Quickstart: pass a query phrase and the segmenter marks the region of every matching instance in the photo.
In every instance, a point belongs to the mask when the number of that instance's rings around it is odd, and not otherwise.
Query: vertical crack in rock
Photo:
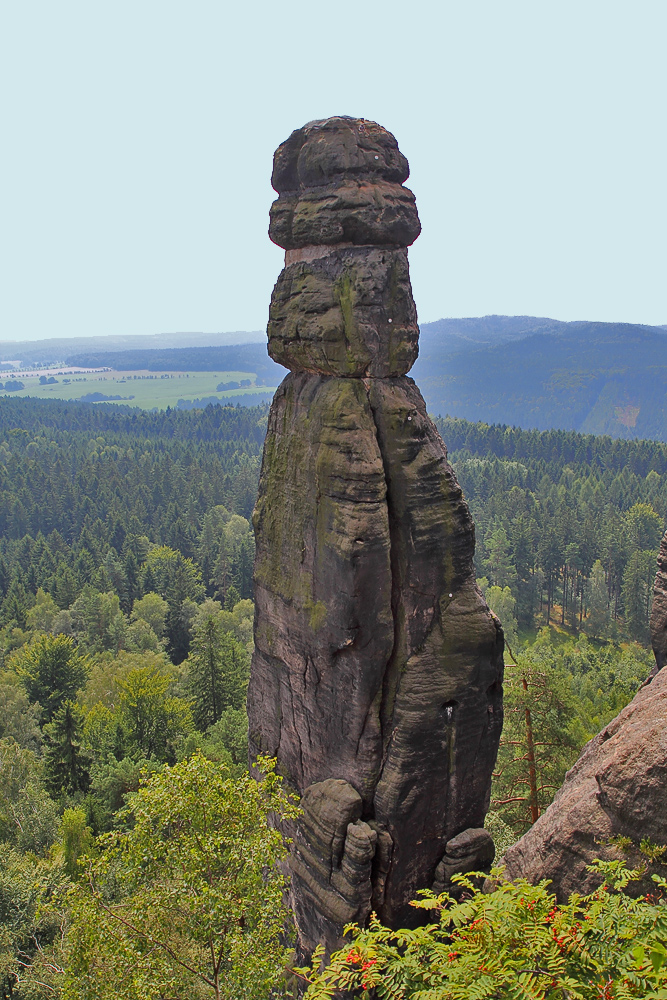
[[[400,664],[399,653],[402,643],[401,639],[403,620],[401,577],[399,562],[399,547],[397,543],[395,518],[392,510],[391,495],[389,488],[390,475],[382,448],[379,428],[373,406],[370,382],[366,382],[367,396],[373,419],[378,447],[383,464],[386,493],[387,516],[389,531],[389,561],[391,581],[390,600],[393,625],[393,645],[383,673],[379,714],[379,720],[382,743],[382,756],[380,772],[385,763],[393,719],[393,710],[397,688],[400,681]]]
[[[272,183],[279,195],[271,210],[270,237],[286,250],[285,265],[272,294],[268,327],[269,354],[291,370],[276,393],[270,411],[254,525],[257,539],[255,648],[248,699],[251,759],[262,751],[276,755],[281,773],[302,797],[303,815],[293,832],[291,893],[302,956],[322,942],[328,950],[338,945],[345,922],[366,920],[372,906],[389,925],[410,923],[419,913],[408,906],[419,888],[449,884],[452,873],[488,864],[493,849],[483,827],[502,722],[502,632],[474,583],[474,526],[440,438],[408,373],[418,353],[418,325],[409,276],[407,248],[421,232],[413,194],[402,185],[410,172],[393,136],[374,122],[340,117],[312,123],[294,132],[276,151]]]

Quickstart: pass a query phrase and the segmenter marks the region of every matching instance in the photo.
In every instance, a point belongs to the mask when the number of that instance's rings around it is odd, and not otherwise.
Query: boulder
[[[372,889],[371,875],[378,834],[369,824],[361,820],[363,805],[361,797],[349,783],[343,780],[328,779],[307,787],[301,801],[303,816],[297,828],[290,863],[292,874],[292,895],[297,923],[301,931],[301,947],[311,952],[321,941],[330,950],[336,946],[345,925],[350,922],[364,922],[370,913]]]
[[[471,872],[488,871],[495,857],[495,845],[489,832],[483,828],[473,828],[465,831],[446,843],[444,855],[436,869],[432,891],[437,894],[447,891],[452,895],[458,895],[460,890],[452,880],[454,874],[465,874]]]
[[[273,242],[286,249],[294,249],[317,244],[335,245],[347,242],[353,245],[410,246],[418,236],[421,230],[413,193],[400,185],[383,182],[371,183],[367,181],[346,180],[302,193],[290,193],[281,196],[271,207],[269,233]]]
[[[272,185],[279,194],[270,211],[270,239],[287,250],[314,245],[352,244],[408,247],[420,234],[420,225],[413,193],[402,186],[409,173],[408,163],[390,132],[373,122],[344,116],[311,123],[296,131],[275,152]]]
[[[653,681],[642,688],[628,706],[586,746],[552,803],[532,827],[504,855],[503,861],[509,878],[523,877],[534,883],[542,879],[550,879],[558,900],[563,902],[575,891],[583,894],[593,891],[601,881],[600,875],[586,868],[597,858],[610,859],[624,856],[610,838],[627,837],[637,845],[646,837],[660,845],[667,844],[667,672],[660,672]],[[646,886],[638,885],[637,891],[646,891]],[[633,861],[647,861],[635,855]]]
[[[406,249],[382,250],[373,247],[338,249],[310,261],[300,261],[287,266],[280,275],[272,297],[268,327],[269,353],[274,360],[294,372],[301,371],[358,378],[399,376],[407,373],[417,358],[419,330],[410,281]]]

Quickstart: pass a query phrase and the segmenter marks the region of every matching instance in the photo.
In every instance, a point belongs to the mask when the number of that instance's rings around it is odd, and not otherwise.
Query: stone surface
[[[320,940],[330,949],[339,941],[345,922],[365,920],[372,908],[391,925],[413,923],[420,914],[407,903],[445,871],[463,870],[489,853],[483,827],[502,722],[502,631],[476,586],[473,563],[474,525],[440,438],[414,382],[406,375],[417,353],[418,330],[405,249],[418,230],[399,230],[387,208],[389,188],[397,199],[409,170],[391,134],[362,120],[333,119],[297,130],[276,153],[273,182],[282,199],[295,197],[314,206],[306,251],[297,252],[292,219],[286,267],[274,288],[268,329],[271,357],[292,369],[275,395],[269,418],[254,525],[257,545],[255,569],[255,648],[248,699],[251,758],[262,752],[276,757],[280,771],[302,797],[304,814],[294,830],[292,896],[301,953],[308,954]],[[329,229],[331,211],[340,222],[348,209],[331,209],[329,186],[367,185],[371,193],[361,208],[350,203],[351,228]]]
[[[495,856],[495,845],[489,832],[482,828],[472,828],[464,831],[446,844],[444,855],[436,869],[432,890],[437,894],[447,891],[454,896],[458,894],[457,885],[451,881],[454,874],[476,871],[488,871]]]
[[[313,122],[296,131],[275,152],[272,185],[279,194],[270,211],[270,238],[286,250],[313,245],[349,242],[356,245],[409,246],[420,234],[420,225],[413,193],[402,186],[409,173],[407,161],[398,148],[395,138],[378,124],[364,120],[339,117],[320,122]]]
[[[336,244],[347,242],[357,245],[410,246],[421,232],[414,196],[411,191],[399,185],[383,182],[375,184],[363,181],[344,181],[301,193],[283,195],[271,205],[269,234],[274,243],[288,250],[315,244]]]
[[[345,780],[328,779],[307,787],[302,799],[303,817],[296,831],[291,859],[293,894],[297,924],[302,930],[302,946],[311,951],[322,941],[330,949],[336,946],[340,927],[353,920],[364,920],[371,911],[371,871],[379,834],[360,818],[363,807],[361,795]]]
[[[667,844],[667,672],[661,671],[652,682],[643,687],[628,706],[587,745],[550,806],[525,835],[505,853],[503,861],[509,878],[522,876],[533,882],[549,878],[560,902],[565,901],[572,892],[589,893],[601,882],[600,877],[585,867],[597,858],[616,858],[623,855],[606,841],[619,835],[630,838],[637,844],[646,837],[659,844]],[[636,891],[648,891],[641,884]]]
[[[304,188],[322,186],[339,179],[375,179],[402,185],[409,177],[409,167],[407,159],[400,151],[393,135],[377,123],[347,116],[335,116],[328,119],[311,122],[296,130],[276,150],[271,181],[273,188],[280,194]]]
[[[406,249],[384,250],[371,247],[337,250],[311,261],[299,262],[285,268],[278,279],[272,298],[268,328],[269,354],[276,361],[294,371],[307,371],[333,375],[360,377],[369,376],[379,377],[398,376],[407,373],[417,357],[419,331],[410,282]]]
[[[662,669],[667,662],[667,531],[662,539],[657,562],[657,572],[654,587],[654,595],[651,616],[650,626],[652,646],[656,661],[656,670]]]

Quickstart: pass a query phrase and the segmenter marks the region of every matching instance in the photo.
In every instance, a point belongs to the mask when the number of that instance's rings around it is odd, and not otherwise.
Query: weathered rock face
[[[261,751],[277,757],[281,771],[303,798],[304,815],[294,834],[292,896],[302,952],[310,952],[319,941],[333,948],[348,920],[364,921],[373,907],[388,924],[415,920],[407,905],[419,889],[489,861],[489,839],[475,835],[449,851],[458,834],[483,826],[502,722],[502,631],[474,583],[474,527],[442,442],[415,384],[406,375],[417,354],[418,331],[405,248],[420,231],[412,194],[400,185],[409,169],[392,136],[372,122],[331,118],[299,129],[275,154],[274,185],[281,194],[272,211],[271,236],[287,250],[288,262],[273,291],[269,327],[270,354],[292,370],[276,393],[270,413],[257,506],[254,517],[257,544],[255,649],[248,701],[252,757]],[[366,209],[352,211],[340,191],[352,182],[364,191]],[[303,204],[310,205],[308,236],[297,221]]]
[[[600,876],[585,869],[595,858],[619,858],[619,852],[608,839],[617,836],[629,837],[637,846],[645,837],[661,845],[667,843],[667,671],[661,671],[667,659],[667,532],[660,547],[651,620],[651,633],[656,666],[650,678],[627,707],[587,745],[550,806],[525,835],[506,852],[503,860],[510,878],[522,876],[533,882],[549,877],[559,901],[565,901],[572,892],[587,893],[600,884]],[[646,857],[635,852],[635,856],[625,860],[636,867],[646,864]],[[635,884],[636,893],[650,891],[653,882]]]
[[[419,332],[410,283],[406,248],[389,250],[372,247],[359,247],[332,251],[314,260],[294,263],[284,269],[278,280],[272,297],[268,327],[269,353],[274,360],[292,370],[353,377],[385,377],[405,375],[417,358]]]
[[[667,531],[661,541],[657,564],[657,572],[654,587],[654,593],[650,625],[652,646],[656,661],[656,670],[661,670],[667,662]]]
[[[341,117],[311,123],[295,132],[275,153],[272,185],[279,194],[270,211],[270,238],[287,251],[308,246],[345,244],[408,247],[418,236],[421,230],[413,193],[402,186],[409,173],[408,160],[400,153],[394,136],[375,123]]]
[[[572,892],[591,892],[602,881],[596,873],[587,871],[586,866],[597,858],[615,858],[620,856],[617,849],[604,841],[619,835],[631,838],[637,845],[645,836],[660,844],[666,843],[667,823],[667,672],[661,671],[649,685],[642,688],[631,703],[587,745],[550,806],[525,835],[505,853],[503,861],[509,878],[522,876],[534,883],[548,877],[559,900],[564,902]]]

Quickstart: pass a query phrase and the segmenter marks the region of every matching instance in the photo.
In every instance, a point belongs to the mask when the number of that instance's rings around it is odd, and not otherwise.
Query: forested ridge
[[[487,576],[493,584],[513,589],[520,626],[529,627],[541,621],[550,622],[557,603],[560,622],[576,629],[584,626],[596,636],[609,636],[619,627],[629,636],[647,643],[649,613],[658,544],[667,520],[667,446],[660,442],[628,441],[562,431],[531,431],[448,419],[438,421],[460,482],[475,517],[477,533],[476,564],[480,577]]]
[[[488,317],[474,319],[441,321],[424,326],[419,356],[412,372],[432,412],[454,415],[468,420],[515,424],[523,427],[572,429],[581,432],[632,439],[650,438],[667,441],[667,427],[664,392],[667,341],[664,328],[618,323],[588,322],[565,323],[533,317]]]
[[[107,366],[119,371],[143,369],[151,371],[243,371],[254,372],[267,384],[278,385],[287,371],[268,356],[265,342],[263,342],[230,346],[162,348],[102,351],[90,351],[73,354],[66,359],[66,363],[74,366],[97,367]]]
[[[122,963],[145,961],[149,977],[157,974],[145,930],[120,938],[114,933],[109,900],[165,935],[162,959],[176,983],[183,970],[168,955],[199,954],[203,969],[210,949],[205,935],[194,942],[196,920],[176,930],[159,916],[175,888],[162,876],[171,862],[166,851],[147,874],[141,827],[167,807],[184,810],[184,851],[215,813],[228,797],[249,821],[242,838],[251,840],[263,807],[246,781],[247,725],[244,704],[252,644],[252,567],[254,544],[250,522],[257,486],[268,407],[209,406],[202,410],[145,413],[117,406],[6,398],[0,402],[0,781],[0,996],[13,1000],[54,996],[96,998],[117,981],[121,996],[172,996],[147,985],[145,992],[122,992]],[[667,519],[667,444],[596,437],[561,431],[538,432],[439,418],[437,422],[476,521],[478,581],[503,622],[511,649],[506,655],[505,722],[488,822],[500,850],[530,825],[549,802],[583,745],[631,699],[651,669],[647,627],[657,544]],[[277,990],[281,957],[279,884],[272,895],[276,925],[267,931],[257,909],[234,947],[265,949],[264,981]],[[211,879],[210,856],[198,893],[218,892],[223,908],[242,891]],[[267,797],[282,811],[292,809],[268,771]],[[262,899],[261,873],[256,871],[243,890],[249,901]],[[239,996],[245,970],[237,966],[232,993]],[[526,766],[528,716],[533,767]],[[98,879],[108,886],[99,897],[90,888]],[[226,830],[226,806],[215,820]],[[277,843],[267,841],[261,850],[278,851]],[[181,989],[195,989],[186,976]]]

